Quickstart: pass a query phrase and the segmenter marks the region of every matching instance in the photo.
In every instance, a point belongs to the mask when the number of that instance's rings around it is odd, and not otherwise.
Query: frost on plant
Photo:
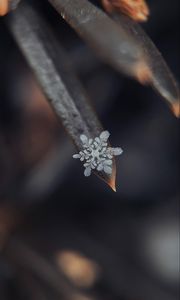
[[[92,170],[103,171],[110,176],[112,172],[112,163],[113,156],[117,156],[121,154],[122,153],[122,149],[118,147],[116,148],[108,147],[108,142],[107,142],[110,135],[111,134],[107,131],[103,131],[100,135],[100,136],[93,139],[92,138],[88,139],[86,135],[81,135],[80,138],[82,143],[82,147],[83,149],[77,154],[73,155],[73,158],[78,159],[80,159],[80,161],[84,162],[84,168],[85,166],[84,175],[86,176],[90,176]]]

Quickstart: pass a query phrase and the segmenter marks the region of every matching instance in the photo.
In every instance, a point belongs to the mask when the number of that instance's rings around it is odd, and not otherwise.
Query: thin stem
[[[27,61],[35,74],[49,102],[53,108],[58,118],[63,124],[68,133],[72,138],[75,144],[80,151],[82,148],[82,143],[80,139],[80,135],[83,134],[90,138],[94,138],[102,132],[102,127],[90,105],[89,105],[87,96],[78,80],[72,71],[67,58],[61,46],[47,26],[34,9],[30,7],[27,3],[23,3],[12,15],[9,19],[8,25],[18,45],[25,56]],[[94,173],[107,183],[114,191],[115,185],[116,170],[115,161],[113,161],[113,171],[111,176],[103,172],[96,172]]]

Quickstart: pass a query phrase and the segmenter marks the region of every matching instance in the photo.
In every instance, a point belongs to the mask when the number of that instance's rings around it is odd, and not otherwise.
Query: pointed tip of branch
[[[116,192],[116,187],[115,178],[111,178],[109,181],[105,181],[111,189],[115,192]]]
[[[151,82],[152,77],[152,73],[147,63],[147,62],[142,59],[142,60],[137,62],[133,67],[133,71],[134,75],[139,82],[144,85],[145,85]]]
[[[96,176],[97,176],[102,180],[115,192],[116,192],[116,165],[114,159],[113,160],[113,165],[112,174],[110,175],[105,174],[107,173],[101,172],[94,171],[96,172],[94,172]]]
[[[114,181],[111,185],[110,183],[109,185],[114,192],[116,192],[116,186]]]
[[[113,171],[111,176],[107,182],[107,183],[111,189],[115,192],[116,192],[116,167],[115,162],[114,160],[113,167]]]
[[[179,99],[174,103],[173,103],[171,107],[172,111],[177,118],[180,118],[180,99]]]
[[[106,175],[104,177],[104,173],[102,176],[102,174],[98,174],[95,172],[96,175],[101,179],[115,192],[116,192],[116,179],[113,173],[111,176],[110,177]]]
[[[161,75],[160,80],[157,75],[157,74],[153,73],[150,68],[148,64],[144,61],[142,59],[142,61],[135,64],[134,67],[134,73],[136,78],[140,83],[145,85],[149,84],[153,86],[162,97],[167,100],[174,115],[178,118],[180,118],[180,101],[179,92],[176,81],[170,73],[167,73],[166,69],[165,70],[164,74],[166,75]],[[161,79],[163,78],[164,80]]]

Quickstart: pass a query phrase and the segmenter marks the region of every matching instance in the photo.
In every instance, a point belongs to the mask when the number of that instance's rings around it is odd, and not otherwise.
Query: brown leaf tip
[[[115,11],[119,11],[123,13],[133,19],[134,21],[141,22],[147,21],[148,17],[150,13],[149,8],[145,0],[101,0],[103,5],[105,9],[108,13],[111,13]]]
[[[171,107],[172,110],[174,114],[177,118],[180,118],[180,99],[178,99],[177,102],[173,103]]]
[[[133,65],[133,74],[141,84],[145,84],[145,85],[150,83],[152,79],[152,73],[148,65],[144,59],[144,61],[142,60],[143,61],[138,61],[137,63]]]
[[[109,185],[114,192],[116,192],[116,186],[114,181],[112,181]]]
[[[0,0],[0,16],[3,16],[7,14],[8,12],[9,5],[9,1],[7,0]]]

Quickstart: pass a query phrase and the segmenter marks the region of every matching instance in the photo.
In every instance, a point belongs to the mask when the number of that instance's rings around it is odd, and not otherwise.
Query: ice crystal
[[[83,164],[85,168],[84,173],[85,176],[90,176],[92,170],[103,171],[107,174],[110,175],[112,174],[112,162],[113,156],[117,156],[121,154],[122,153],[122,149],[118,147],[114,148],[108,146],[108,142],[107,142],[110,135],[111,134],[107,131],[103,131],[100,135],[99,137],[95,137],[94,139],[90,138],[90,139],[85,135],[84,134],[80,136],[80,139],[82,143],[82,147],[83,149],[77,154],[73,155],[73,158],[77,159],[81,159],[79,160],[85,163]]]

